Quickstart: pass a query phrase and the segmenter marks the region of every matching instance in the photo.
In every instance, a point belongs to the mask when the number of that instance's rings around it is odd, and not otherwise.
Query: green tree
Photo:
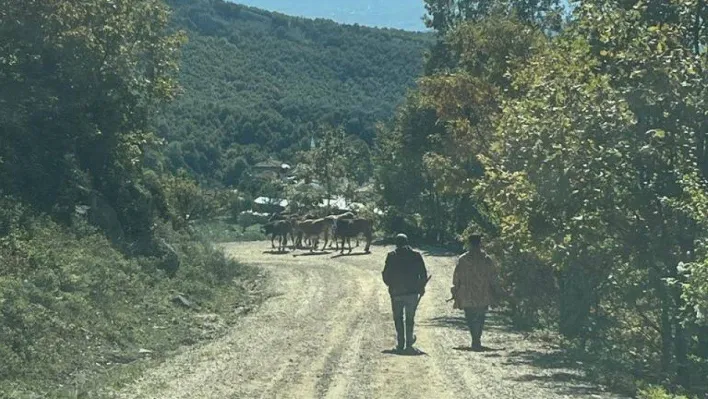
[[[155,109],[175,95],[178,52],[184,36],[166,32],[170,13],[161,1],[116,0],[107,4],[99,1],[22,1],[4,0],[0,15],[0,87],[0,179],[6,192],[20,196],[39,209],[68,216],[76,202],[87,200],[82,195],[85,184],[99,191],[117,211],[121,223],[129,229],[128,233],[137,234],[150,227],[150,210],[144,207],[152,200],[142,183],[142,158],[146,147],[158,143],[148,129]]]
[[[190,42],[184,46],[179,81],[184,88],[179,96],[156,116],[159,137],[182,149],[181,161],[165,163],[172,173],[183,167],[197,180],[216,186],[231,184],[229,169],[232,165],[231,149],[244,155],[251,165],[272,157],[295,164],[297,152],[308,145],[315,123],[325,123],[344,127],[346,133],[373,146],[376,122],[390,117],[423,66],[423,53],[434,40],[430,33],[399,31],[340,25],[330,21],[314,21],[285,16],[220,0],[197,0],[188,2],[168,0],[173,9],[172,27],[188,32]],[[366,166],[353,168],[364,179]]]
[[[558,320],[561,333],[598,345],[617,345],[637,354],[625,359],[633,367],[649,361],[653,372],[665,376],[686,387],[705,377],[694,369],[706,361],[691,362],[691,354],[706,357],[696,343],[701,330],[693,323],[695,312],[686,310],[682,264],[702,261],[695,245],[703,240],[705,217],[694,210],[703,205],[703,139],[706,129],[705,105],[707,79],[701,74],[706,60],[695,54],[682,38],[685,31],[676,25],[653,26],[639,7],[628,10],[605,3],[602,8],[590,1],[578,10],[575,25],[555,41],[552,47],[533,58],[528,67],[517,73],[514,85],[524,95],[507,103],[495,133],[493,150],[484,163],[487,173],[478,193],[488,199],[501,221],[500,252],[515,266],[513,259],[529,253],[552,267],[558,280]]]
[[[494,15],[501,16],[514,17],[526,23],[558,28],[560,23],[561,2],[556,0],[433,0],[424,0],[427,13],[425,20],[427,26],[444,35],[465,21],[477,22]]]
[[[346,163],[347,159],[349,141],[342,127],[333,127],[329,125],[322,125],[318,127],[317,133],[312,136],[314,147],[300,154],[300,161],[302,165],[302,176],[306,183],[316,182],[323,185],[327,201],[327,208],[330,206],[329,200],[335,195],[340,193],[340,188],[347,173]]]
[[[589,0],[579,2],[567,27],[553,35],[544,35],[548,27],[501,6],[513,2],[427,2],[438,6],[440,42],[427,61],[428,66],[415,95],[409,97],[390,127],[379,134],[381,157],[376,159],[377,183],[387,207],[400,210],[400,219],[417,220],[427,229],[437,228],[414,215],[442,214],[457,221],[440,227],[452,235],[482,229],[491,236],[490,249],[501,259],[503,280],[511,295],[508,302],[515,320],[526,326],[551,325],[583,348],[640,377],[700,392],[708,374],[708,342],[706,336],[706,212],[708,208],[706,154],[708,84],[703,2],[695,0],[660,2]],[[472,17],[465,16],[465,6],[493,5],[499,10],[477,16],[485,9],[472,7]]]

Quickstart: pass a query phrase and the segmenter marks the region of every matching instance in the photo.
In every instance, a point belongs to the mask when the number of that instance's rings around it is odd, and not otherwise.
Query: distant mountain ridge
[[[401,29],[411,31],[421,31],[426,30],[422,19],[425,13],[423,0],[302,0],[298,1],[276,0],[234,0],[234,2],[276,12],[309,18],[320,18],[331,19],[336,22],[346,24],[356,24],[373,27]]]
[[[156,118],[156,130],[168,143],[162,163],[171,170],[186,169],[192,176],[231,185],[238,176],[244,161],[251,165],[273,156],[290,162],[297,151],[308,148],[315,124],[322,122],[343,126],[348,133],[362,140],[362,145],[372,144],[378,122],[392,118],[395,109],[422,71],[424,53],[434,41],[433,34],[345,25],[322,19],[298,18],[219,0],[167,0],[173,9],[173,27],[187,31],[189,42],[183,47],[180,77],[183,93]]]

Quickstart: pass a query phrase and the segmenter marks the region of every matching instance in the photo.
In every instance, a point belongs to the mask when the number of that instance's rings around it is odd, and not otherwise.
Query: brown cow
[[[286,249],[289,234],[292,235],[292,229],[293,231],[292,223],[288,220],[276,220],[269,222],[262,226],[262,229],[264,233],[271,236],[271,245],[273,249],[275,248],[274,241],[276,235],[279,239],[278,251],[282,252]]]
[[[356,218],[354,219],[339,219],[334,221],[334,229],[335,235],[334,239],[341,238],[341,253],[343,253],[345,240],[348,241],[350,254],[352,250],[350,239],[358,237],[362,233],[366,239],[366,245],[364,252],[369,253],[373,234],[373,225],[370,220],[361,218]]]
[[[333,238],[329,245],[331,249],[334,243],[335,249],[339,249],[339,245],[337,240],[336,229],[336,221],[340,219],[353,219],[356,217],[355,214],[350,211],[344,213],[336,215],[329,215],[324,218],[328,220],[332,223],[332,234]],[[357,238],[357,247],[358,245],[358,236]]]
[[[309,237],[304,238],[304,234],[303,230],[299,228],[299,224],[309,220],[314,220],[318,218],[311,214],[307,214],[303,216],[297,215],[292,215],[290,220],[293,225],[293,248],[302,248],[303,238],[307,246],[311,246],[311,241]]]
[[[331,222],[328,220],[323,218],[321,219],[309,219],[296,222],[295,227],[298,237],[298,243],[301,243],[302,238],[311,240],[310,251],[311,252],[317,248],[320,236],[324,236],[324,244],[322,248],[325,249],[328,242],[331,231]]]

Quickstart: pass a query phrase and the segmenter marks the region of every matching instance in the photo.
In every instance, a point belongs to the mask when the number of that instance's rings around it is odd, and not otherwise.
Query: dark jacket
[[[423,258],[419,252],[412,250],[408,245],[397,249],[388,253],[382,275],[384,282],[388,287],[390,296],[395,296],[413,294],[423,294],[427,278],[427,272]]]

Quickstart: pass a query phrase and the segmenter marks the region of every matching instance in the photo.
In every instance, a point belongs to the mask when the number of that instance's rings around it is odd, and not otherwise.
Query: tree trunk
[[[688,357],[688,348],[685,330],[682,324],[683,316],[682,311],[684,304],[681,286],[677,284],[672,290],[675,311],[674,320],[674,329],[675,333],[674,342],[677,370],[678,383],[686,388],[690,387],[691,381],[691,375]],[[694,256],[693,233],[693,226],[687,227],[689,235],[682,238],[680,246],[681,260],[687,262],[692,261]],[[672,266],[671,276],[681,282],[682,279],[678,271],[678,265]]]
[[[671,310],[670,299],[667,292],[667,288],[664,283],[656,273],[654,273],[654,283],[657,288],[658,295],[661,305],[661,313],[660,322],[662,350],[661,355],[661,372],[665,375],[669,375],[672,356],[672,344],[673,338],[672,333]]]
[[[702,25],[705,21],[705,17],[703,17],[704,9],[705,5],[704,0],[698,0],[696,7],[696,11],[694,19],[693,36],[694,34],[694,51],[696,55],[700,54],[700,36]]]
[[[559,323],[559,332],[566,337],[571,338],[576,338],[584,335],[590,313],[592,290],[589,283],[590,280],[582,266],[575,263],[568,266],[568,270],[564,271],[560,280]]]
[[[672,333],[672,312],[671,299],[666,284],[663,279],[667,275],[655,258],[656,254],[666,254],[669,248],[656,245],[656,252],[652,253],[648,251],[644,253],[644,261],[648,265],[649,280],[650,286],[655,287],[660,308],[660,324],[659,326],[661,338],[661,353],[660,362],[661,372],[664,376],[668,376],[671,370],[673,334]],[[662,228],[662,232],[659,243],[667,236]]]
[[[683,328],[680,317],[674,317],[674,328],[675,332],[674,341],[675,353],[677,368],[677,382],[682,386],[688,388],[691,384],[691,376],[688,358],[688,351],[684,328]],[[677,288],[678,296],[677,300],[681,302],[680,295],[680,290]]]

